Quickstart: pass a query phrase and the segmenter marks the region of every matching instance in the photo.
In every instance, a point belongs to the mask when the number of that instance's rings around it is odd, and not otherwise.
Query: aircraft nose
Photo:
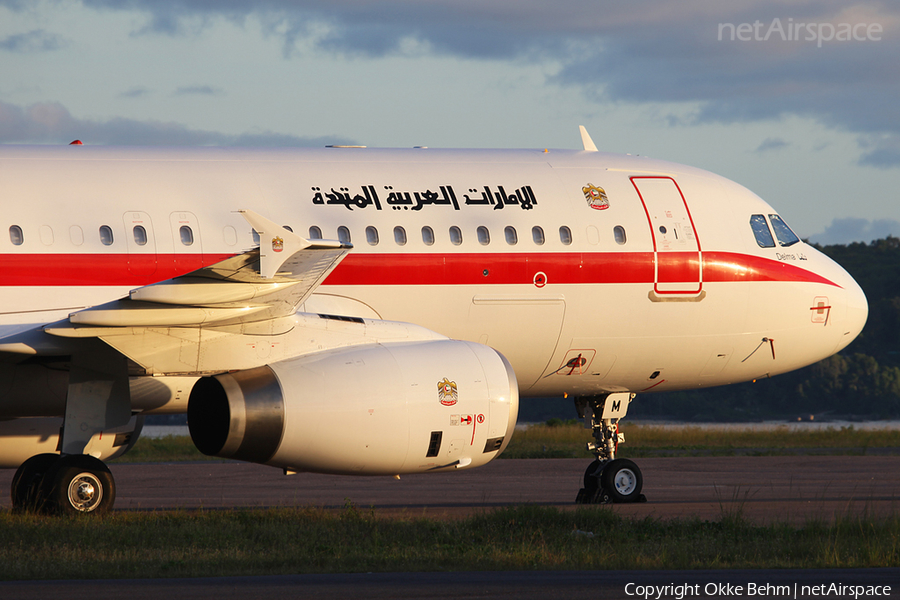
[[[845,315],[838,324],[842,332],[836,351],[841,350],[856,338],[862,330],[867,320],[868,312],[868,302],[862,289],[852,277],[844,271],[845,276],[840,283],[846,304]]]

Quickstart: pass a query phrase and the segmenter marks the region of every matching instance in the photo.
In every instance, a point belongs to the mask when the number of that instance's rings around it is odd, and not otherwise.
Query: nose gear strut
[[[585,471],[584,486],[578,493],[576,500],[578,504],[645,502],[647,498],[641,493],[642,485],[642,475],[640,470],[632,460],[615,458],[619,442],[624,443],[624,435],[618,432],[618,422],[625,416],[628,406],[636,395],[632,393],[622,392],[608,394],[603,396],[579,397],[574,399],[576,410],[585,423],[585,427],[591,429],[595,441],[587,444],[587,448],[596,458]]]

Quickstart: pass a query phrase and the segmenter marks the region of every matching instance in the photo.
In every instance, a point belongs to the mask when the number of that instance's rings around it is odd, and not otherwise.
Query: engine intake
[[[256,369],[241,371],[215,377],[200,378],[192,390],[188,406],[188,417],[193,442],[201,452],[208,455],[225,456],[243,461],[265,463],[277,450],[284,428],[284,403],[280,385],[274,371],[266,365]]]

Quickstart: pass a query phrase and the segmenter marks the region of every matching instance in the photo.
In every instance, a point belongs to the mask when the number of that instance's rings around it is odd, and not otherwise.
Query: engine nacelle
[[[0,468],[17,468],[27,459],[38,454],[59,452],[60,436],[64,418],[59,417],[41,417],[37,418],[20,418],[8,420],[0,420]],[[142,416],[132,416],[127,425],[96,433],[84,448],[84,453],[104,461],[120,456],[132,448],[139,436],[144,420]]]
[[[288,470],[353,475],[389,475],[481,466],[503,452],[514,431],[518,409],[518,390],[515,375],[506,358],[487,346],[463,341],[438,340],[342,348],[294,358],[262,367],[199,379],[191,393],[188,406],[189,431],[196,446],[205,454],[270,465]]]

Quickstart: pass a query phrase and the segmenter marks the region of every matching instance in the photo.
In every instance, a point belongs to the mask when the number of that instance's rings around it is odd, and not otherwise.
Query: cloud
[[[825,245],[830,244],[848,244],[854,242],[869,242],[876,239],[881,239],[891,235],[895,237],[900,237],[900,221],[889,219],[877,219],[873,221],[860,218],[849,217],[834,219],[831,224],[826,227],[824,232],[810,236],[809,241]]]
[[[860,164],[877,168],[882,169],[890,168],[900,166],[900,134],[884,134],[882,135],[866,136],[860,138],[860,146],[864,149],[864,154],[860,160]]]
[[[761,154],[774,150],[777,150],[785,147],[789,145],[787,142],[780,138],[775,138],[769,137],[762,142],[753,152]]]
[[[356,144],[354,140],[336,136],[306,137],[267,131],[236,134],[190,129],[179,123],[115,118],[105,121],[84,120],[73,117],[65,107],[58,103],[39,103],[24,108],[0,102],[0,143],[8,144],[17,143],[66,144],[75,139],[80,139],[87,144],[171,146],[254,146],[277,147],[317,147],[332,144]]]
[[[179,87],[175,90],[174,95],[179,96],[197,95],[206,96],[219,96],[224,95],[224,91],[209,85],[194,85],[190,86],[183,86]]]
[[[10,35],[0,41],[0,50],[3,50],[16,53],[34,53],[55,51],[65,47],[69,44],[65,39],[55,34],[52,34],[42,30],[34,30],[27,33]]]
[[[84,5],[95,9],[138,11],[149,17],[139,34],[190,35],[222,19],[241,24],[252,18],[263,24],[266,35],[281,38],[286,57],[310,47],[339,54],[377,58],[389,55],[416,55],[424,52],[480,60],[524,61],[545,67],[549,83],[576,88],[597,101],[640,103],[690,103],[698,107],[689,123],[758,121],[791,115],[812,118],[832,128],[859,133],[861,146],[872,135],[900,136],[900,36],[900,4],[878,0],[822,0],[798,2],[779,0],[683,0],[663,3],[652,0],[600,4],[594,0],[572,0],[561,10],[556,4],[534,0],[432,0],[385,0],[375,3],[364,0],[233,0],[212,3],[208,0],[83,0]],[[881,33],[868,37],[869,28],[855,30],[862,40],[805,40],[808,34],[842,24],[879,26]],[[890,145],[861,151],[861,164],[883,168],[900,166],[900,158]],[[727,34],[743,24],[754,27],[753,39],[742,41]]]
[[[150,90],[144,87],[136,87],[124,91],[119,94],[120,97],[127,98],[138,98],[145,97],[151,94]]]

